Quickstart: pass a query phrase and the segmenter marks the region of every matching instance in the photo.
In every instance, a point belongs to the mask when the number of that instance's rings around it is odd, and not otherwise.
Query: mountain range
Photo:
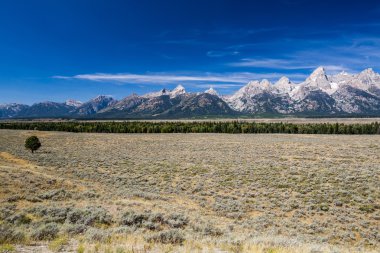
[[[188,93],[182,85],[178,85],[175,89],[171,90],[164,89],[160,91],[141,95],[133,94],[121,100],[116,100],[109,96],[99,96],[84,103],[68,99],[65,103],[49,102],[36,103],[30,106],[21,104],[10,104],[0,105],[0,118],[4,119],[19,118],[122,118],[181,118],[204,117],[253,116],[262,115],[347,116],[354,115],[371,116],[380,116],[380,75],[369,68],[357,74],[351,74],[344,72],[333,75],[327,75],[323,67],[319,67],[304,81],[297,84],[284,77],[273,83],[265,79],[260,81],[251,81],[231,96],[221,96],[212,87],[204,92]]]

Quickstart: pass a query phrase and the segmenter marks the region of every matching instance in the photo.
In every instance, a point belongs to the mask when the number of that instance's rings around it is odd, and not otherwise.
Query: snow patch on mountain
[[[211,87],[204,92],[205,93],[207,93],[212,95],[219,96],[218,92],[212,87]]]

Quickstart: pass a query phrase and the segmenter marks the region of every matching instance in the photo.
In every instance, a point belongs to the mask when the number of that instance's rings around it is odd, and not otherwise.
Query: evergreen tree
[[[38,150],[41,146],[41,142],[39,140],[37,136],[31,136],[27,138],[25,142],[25,148],[30,149],[33,154],[34,152],[34,151]]]

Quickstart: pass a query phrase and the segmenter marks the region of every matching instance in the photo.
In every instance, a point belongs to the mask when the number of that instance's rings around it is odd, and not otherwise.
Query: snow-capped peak
[[[311,75],[309,76],[307,80],[314,82],[315,82],[322,79],[323,80],[327,80],[327,78],[325,70],[321,65],[320,67],[319,67],[313,71]]]
[[[214,95],[219,96],[218,92],[214,89],[212,88],[214,87],[210,87],[209,89],[204,92],[212,95]]]
[[[80,101],[75,100],[71,99],[67,100],[66,100],[65,104],[69,106],[78,107],[82,105],[83,103]]]
[[[304,83],[304,86],[315,87],[325,90],[327,90],[331,89],[330,81],[329,80],[323,67],[318,67],[318,68],[314,70],[312,74],[308,77]]]
[[[356,76],[358,81],[356,81],[357,85],[359,88],[367,90],[371,85],[376,85],[374,86],[380,87],[380,75],[375,72],[374,72],[372,68],[367,68],[361,72]]]
[[[295,87],[295,86],[287,77],[283,76],[274,84],[274,87],[277,89],[278,93],[288,93],[292,91]]]
[[[372,76],[377,74],[373,71],[373,69],[372,68],[368,68],[364,70],[359,74],[362,74]]]
[[[171,96],[169,97],[175,97],[182,94],[186,93],[185,89],[180,83],[176,88],[171,91],[169,95]]]
[[[263,79],[260,83],[261,86],[265,88],[269,88],[271,84],[269,80],[265,79]]]
[[[171,91],[166,89],[165,88],[160,91],[156,92],[148,93],[142,96],[142,97],[149,98],[158,97],[164,95],[168,95],[172,98],[173,98],[179,95],[183,94],[187,93],[186,92],[185,88],[181,85],[178,85],[176,88]]]
[[[278,85],[283,84],[287,84],[291,83],[290,79],[288,77],[284,76],[280,78],[276,83]]]
[[[90,100],[90,101],[95,102],[99,102],[105,100],[111,100],[113,99],[112,96],[108,95],[98,95],[98,96]]]

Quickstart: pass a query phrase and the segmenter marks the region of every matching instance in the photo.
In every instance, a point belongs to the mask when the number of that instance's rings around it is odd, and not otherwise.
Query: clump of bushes
[[[192,229],[196,232],[197,232],[205,236],[221,236],[223,233],[221,229],[215,227],[211,224],[210,223],[206,223],[204,224],[196,224],[192,225]]]
[[[46,200],[52,200],[56,201],[61,200],[68,199],[72,197],[72,194],[64,189],[54,189],[56,190],[52,190],[39,195],[38,197],[41,199]]]
[[[87,240],[101,242],[106,243],[104,242],[109,242],[111,238],[111,234],[108,231],[100,229],[94,228],[89,228],[91,229],[87,230],[86,235]]]
[[[16,243],[21,242],[25,240],[25,235],[22,231],[16,230],[10,226],[6,224],[0,224],[0,244],[11,243]]]
[[[67,234],[70,235],[76,235],[84,233],[88,228],[86,225],[80,224],[64,224],[64,226],[62,228],[62,232]]]
[[[28,210],[28,212],[29,212],[39,217],[43,218],[42,220],[46,223],[54,222],[57,223],[64,223],[68,214],[72,209],[71,207],[50,207],[38,206],[40,207],[35,207]]]
[[[67,215],[66,221],[67,223],[76,224],[83,224],[87,226],[100,225],[100,224],[105,225],[110,225],[112,222],[112,217],[113,216],[109,215],[108,211],[103,208],[97,207],[89,207],[85,209],[74,209],[70,211]]]
[[[31,222],[31,218],[24,213],[18,213],[20,214],[15,214],[7,218],[6,221],[12,224],[18,225],[29,224]]]
[[[36,240],[51,240],[56,238],[59,232],[59,229],[57,224],[55,223],[49,223],[47,224],[43,224],[38,227],[32,232],[31,237],[32,238]]]
[[[169,225],[170,227],[175,228],[182,228],[186,226],[188,224],[189,220],[187,217],[182,214],[170,214],[165,221],[165,223]]]
[[[149,216],[147,214],[141,213],[137,213],[133,211],[126,211],[122,216],[120,220],[120,224],[123,225],[130,226],[134,226],[141,227],[143,222],[144,221],[148,220]]]
[[[34,207],[28,211],[40,217],[42,217],[45,223],[51,222],[62,223],[83,225],[87,226],[104,225],[110,225],[112,222],[112,217],[105,208],[97,207],[87,207],[83,209],[76,208],[72,207],[54,207],[50,208],[42,207]]]
[[[133,211],[126,211],[121,217],[119,223],[120,225],[140,227],[144,227],[151,230],[157,230],[161,229],[161,226],[168,226],[172,228],[184,228],[189,222],[188,218],[182,214],[172,214],[165,216],[159,213],[148,213],[150,212],[137,213]]]
[[[182,244],[185,240],[183,233],[180,230],[176,229],[173,229],[169,230],[163,231],[147,236],[146,239],[149,242],[159,243],[168,244]]]
[[[15,213],[16,206],[14,205],[7,205],[0,208],[0,220],[4,220],[9,217]]]
[[[368,205],[363,205],[359,207],[359,210],[363,212],[370,213],[374,212],[375,210],[375,206],[370,204],[366,204]]]

